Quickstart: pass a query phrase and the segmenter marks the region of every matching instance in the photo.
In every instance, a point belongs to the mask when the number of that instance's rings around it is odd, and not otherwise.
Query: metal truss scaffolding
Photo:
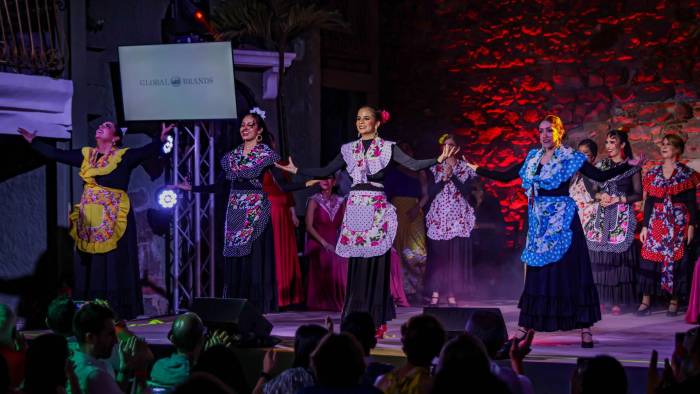
[[[210,193],[201,193],[183,192],[174,210],[171,250],[169,262],[169,287],[172,312],[179,313],[188,308],[195,297],[213,297],[215,290],[214,274],[215,268],[214,195]],[[173,183],[188,182],[193,185],[211,184],[215,182],[214,134],[213,123],[197,122],[193,125],[175,128],[172,158],[172,175]]]

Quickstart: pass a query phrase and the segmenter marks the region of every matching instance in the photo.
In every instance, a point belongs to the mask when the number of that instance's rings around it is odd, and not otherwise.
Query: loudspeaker
[[[423,309],[423,313],[432,315],[439,320],[447,332],[449,338],[452,338],[465,332],[466,325],[475,313],[482,317],[486,317],[492,327],[488,328],[496,331],[499,337],[501,336],[507,338],[507,332],[505,322],[502,314],[499,308],[455,307],[427,307]]]
[[[236,338],[239,346],[268,346],[271,342],[270,334],[273,326],[247,299],[233,298],[228,299],[222,298],[195,298],[189,310],[198,315],[210,330],[224,330],[231,335]]]

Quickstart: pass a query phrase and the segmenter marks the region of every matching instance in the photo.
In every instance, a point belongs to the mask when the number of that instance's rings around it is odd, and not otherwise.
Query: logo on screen
[[[172,76],[170,79],[170,85],[174,87],[179,87],[181,83],[181,78],[178,76]]]

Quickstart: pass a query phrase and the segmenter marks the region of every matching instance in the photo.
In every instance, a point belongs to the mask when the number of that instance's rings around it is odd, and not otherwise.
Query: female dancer
[[[428,192],[428,185],[426,171],[412,171],[402,166],[391,166],[387,172],[385,184],[385,190],[388,198],[396,209],[398,224],[397,233],[394,243],[394,247],[400,256],[404,280],[402,286],[409,297],[422,298],[426,263],[426,239],[423,209],[429,201]],[[398,142],[397,146],[410,156],[413,156],[413,148],[408,142]]]
[[[282,308],[290,305],[299,304],[303,301],[302,290],[302,279],[299,261],[295,228],[299,225],[294,206],[294,200],[292,194],[281,189],[268,170],[263,177],[263,192],[266,193],[271,203],[271,220],[273,232],[278,292],[278,307]],[[275,149],[274,142],[271,138],[271,147]]]
[[[470,235],[475,223],[474,211],[468,202],[469,191],[465,182],[476,175],[465,161],[450,157],[443,162],[430,167],[430,194],[432,201],[426,218],[428,242],[428,262],[426,272],[427,290],[432,292],[430,306],[439,304],[440,288],[447,294],[448,306],[457,306],[455,296],[458,291],[468,290],[473,287],[472,247]],[[437,140],[443,148],[459,149],[454,135],[444,134]]]
[[[81,199],[70,215],[70,235],[75,241],[81,261],[75,268],[75,294],[86,299],[104,298],[121,319],[131,319],[143,313],[143,306],[137,245],[136,223],[127,193],[131,172],[144,160],[157,156],[168,132],[175,126],[163,124],[160,136],[144,147],[130,149],[122,148],[123,132],[112,122],[108,121],[99,125],[95,133],[96,147],[85,147],[75,150],[61,150],[35,140],[36,134],[21,128],[17,130],[33,148],[48,159],[80,168],[80,176],[85,183]]]
[[[690,277],[692,268],[686,252],[686,245],[693,239],[696,220],[697,207],[695,194],[697,185],[700,181],[700,174],[678,161],[684,150],[684,142],[678,135],[668,134],[662,139],[660,151],[664,163],[650,169],[643,178],[643,186],[646,197],[644,204],[644,221],[640,236],[642,244],[642,260],[640,266],[639,290],[643,296],[637,315],[650,315],[651,295],[668,294],[671,298],[667,314],[674,317],[678,312],[678,299],[688,295]]]
[[[223,254],[226,258],[224,273],[224,285],[223,296],[233,298],[246,298],[262,313],[277,311],[277,288],[273,232],[270,220],[271,203],[262,188],[262,181],[265,173],[269,171],[282,190],[286,192],[304,188],[304,183],[287,183],[282,173],[272,165],[279,160],[278,154],[269,147],[268,130],[261,116],[257,113],[250,112],[242,120],[239,132],[244,142],[232,151],[224,155],[221,160],[223,171],[215,184],[192,186],[187,183],[177,184],[180,189],[204,193],[229,192],[225,226]]]
[[[307,307],[311,310],[324,310],[341,311],[344,303],[347,277],[347,259],[339,256],[335,252],[344,213],[344,199],[333,192],[334,178],[326,178],[319,183],[322,192],[315,194],[309,198],[306,215],[306,228],[309,235],[306,244],[306,253],[309,257],[309,263]]]
[[[390,293],[390,251],[396,232],[396,216],[394,207],[387,201],[383,188],[385,169],[392,160],[412,170],[417,171],[435,164],[436,159],[415,160],[408,156],[392,142],[378,137],[378,128],[390,118],[385,111],[379,112],[370,107],[359,108],[356,119],[356,125],[360,138],[356,141],[343,145],[340,153],[324,168],[297,168],[291,159],[288,165],[279,167],[289,172],[318,177],[325,177],[346,166],[353,181],[353,185],[348,198],[339,241],[336,246],[336,253],[344,257],[349,257],[348,278],[343,316],[355,311],[364,311],[372,314],[380,337],[386,329],[385,323],[396,316]],[[436,160],[440,162],[453,155],[456,150],[445,147],[444,151]]]
[[[628,170],[630,166],[625,163],[608,171],[602,171],[587,162],[584,155],[562,144],[565,132],[561,118],[549,114],[539,124],[541,148],[531,150],[523,162],[504,172],[493,171],[470,164],[477,174],[503,182],[510,181],[520,177],[529,200],[528,209],[528,239],[521,258],[528,266],[524,288],[519,303],[520,312],[519,323],[524,334],[529,329],[540,331],[561,331],[581,328],[582,347],[594,347],[590,328],[600,317],[599,301],[591,270],[585,239],[573,199],[569,195],[570,181],[577,171],[588,177],[601,182],[607,180]]]
[[[641,168],[633,165],[629,170],[602,184],[595,184],[592,189],[597,206],[589,220],[584,221],[583,228],[586,237],[594,277],[601,304],[612,305],[612,315],[619,315],[621,312],[620,305],[632,305],[636,296],[635,290],[638,262],[638,253],[633,244],[635,238],[636,220],[633,203],[642,200]],[[618,166],[633,159],[633,155],[627,132],[616,128],[608,133],[605,145],[609,157],[596,164],[599,169],[606,170]]]
[[[592,182],[579,173],[576,173],[571,180],[570,185],[569,192],[577,206],[579,218],[584,228],[596,213],[598,206],[593,196],[594,195]],[[578,151],[584,155],[588,163],[594,164],[597,156],[598,148],[597,144],[592,139],[585,139],[578,143]]]

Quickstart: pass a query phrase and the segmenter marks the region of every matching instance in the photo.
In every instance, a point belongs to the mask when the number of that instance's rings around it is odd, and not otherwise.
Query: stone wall
[[[700,106],[698,99],[700,80],[700,23],[697,17],[700,5],[697,0],[679,2],[667,1],[529,1],[469,2],[454,0],[435,0],[417,8],[405,1],[384,1],[381,14],[387,18],[382,35],[383,100],[395,113],[394,131],[403,139],[413,139],[431,147],[433,155],[436,136],[448,130],[463,137],[463,151],[469,159],[479,164],[497,168],[507,167],[524,158],[526,152],[537,144],[536,124],[545,114],[554,113],[562,118],[569,133],[570,145],[588,137],[602,143],[608,129],[618,126],[629,126],[634,149],[652,160],[659,158],[656,144],[665,132],[679,132],[688,139],[687,159],[700,160]],[[507,222],[521,222],[526,200],[516,181],[506,185],[490,183],[487,188],[501,199]]]

